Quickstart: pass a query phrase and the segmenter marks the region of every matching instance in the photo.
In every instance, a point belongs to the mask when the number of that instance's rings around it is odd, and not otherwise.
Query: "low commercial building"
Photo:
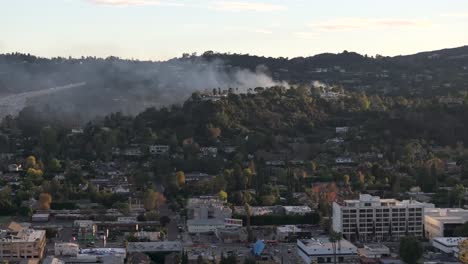
[[[192,220],[187,220],[187,228],[189,233],[212,233],[216,232],[217,229],[224,228],[225,224],[224,219],[190,219]]]
[[[75,257],[78,255],[80,248],[79,250],[79,245],[75,243],[55,243],[54,250],[55,256],[62,256]]]
[[[382,244],[368,244],[363,247],[364,248],[359,248],[358,251],[358,255],[361,257],[372,259],[380,259],[385,257],[389,257],[391,253],[389,248],[386,246]]]
[[[62,260],[58,258],[51,256],[46,257],[43,261],[42,264],[65,264],[65,261]]]
[[[431,239],[435,237],[452,237],[455,229],[468,221],[468,210],[461,209],[437,208],[425,209],[424,225],[425,227],[425,233],[427,238]]]
[[[115,264],[124,264],[127,253],[125,248],[94,248],[90,249],[81,249],[77,257],[66,261],[66,263],[92,263]]]
[[[32,222],[48,222],[50,217],[50,214],[46,213],[38,213],[33,215],[32,216]]]
[[[150,264],[151,262],[151,261],[148,255],[143,253],[133,253],[128,256],[127,263],[130,264]]]
[[[283,210],[282,207],[278,206],[251,206],[250,208],[251,216],[256,216],[275,215],[281,215]],[[236,215],[244,216],[246,215],[245,208],[244,206],[234,206],[234,211]]]
[[[168,145],[151,145],[150,147],[149,145],[149,150],[150,154],[155,155],[163,155],[168,153],[170,148]]]
[[[280,241],[289,241],[294,239],[310,237],[311,233],[310,231],[307,231],[300,228],[294,225],[286,225],[284,226],[278,226],[276,229],[276,239]]]
[[[181,252],[182,250],[182,246],[181,242],[177,241],[163,241],[159,242],[131,242],[127,244],[127,252],[128,254],[137,253],[158,253]]]
[[[444,253],[452,255],[458,258],[458,254],[460,250],[460,244],[465,241],[468,240],[468,238],[464,237],[436,237],[431,240],[431,245],[438,250]]]
[[[285,210],[285,215],[306,215],[312,213],[312,209],[308,206],[283,206],[284,212]]]
[[[326,237],[321,237],[323,238],[297,240],[297,251],[304,263],[308,264],[316,262],[317,263],[333,263],[336,256],[337,263],[351,262],[356,261],[358,257],[358,251],[357,247],[350,242],[344,239],[341,240],[340,243],[336,243],[336,255],[335,253],[334,246],[332,242]]]
[[[161,238],[161,232],[154,232],[140,231],[140,232],[133,233],[135,237],[141,240],[154,241],[159,241]]]
[[[94,221],[90,220],[75,220],[74,223],[74,231],[76,235],[78,240],[87,241],[89,241],[94,240],[97,233],[97,225]]]
[[[0,230],[0,260],[36,259],[43,259],[44,251],[46,244],[46,234],[45,230],[36,230],[25,227],[15,222],[11,222],[6,230]]]
[[[215,233],[217,238],[225,243],[243,243],[248,241],[248,235],[246,229],[242,227],[225,227],[227,228],[223,228],[217,229]]]

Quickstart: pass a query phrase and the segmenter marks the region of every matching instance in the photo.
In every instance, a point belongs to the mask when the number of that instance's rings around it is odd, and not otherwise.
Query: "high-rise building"
[[[342,233],[344,237],[352,241],[358,240],[363,241],[380,241],[395,240],[401,237],[409,235],[418,237],[422,237],[424,233],[424,212],[425,208],[433,208],[435,205],[409,200],[400,201],[393,199],[381,199],[377,196],[373,196],[365,194],[361,194],[358,200],[346,200],[341,203],[333,203],[333,227],[334,231]]]

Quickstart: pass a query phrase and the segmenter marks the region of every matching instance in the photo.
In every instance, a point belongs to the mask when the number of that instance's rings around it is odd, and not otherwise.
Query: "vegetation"
[[[409,264],[415,264],[421,258],[423,253],[423,249],[421,243],[417,238],[413,237],[403,237],[400,241],[400,245],[399,254],[403,261]]]

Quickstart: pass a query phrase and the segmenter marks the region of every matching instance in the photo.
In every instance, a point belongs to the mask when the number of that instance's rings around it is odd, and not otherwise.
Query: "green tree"
[[[43,154],[48,155],[53,155],[57,153],[59,146],[56,130],[51,127],[46,127],[41,130],[39,137],[39,146],[42,151]]]
[[[244,263],[245,264],[256,264],[256,260],[253,258],[247,257],[249,258],[245,258]]]
[[[62,170],[62,166],[60,161],[58,159],[54,158],[50,160],[48,165],[48,169],[53,172],[58,172]]]
[[[461,208],[462,204],[462,201],[464,197],[465,193],[465,188],[462,184],[458,184],[454,187],[453,192],[454,196],[458,202],[458,208]]]
[[[467,222],[462,225],[457,227],[454,231],[454,236],[459,237],[468,237],[468,222]]]
[[[412,237],[408,236],[410,237],[405,237],[401,238],[400,243],[399,253],[402,260],[409,264],[416,264],[417,262],[421,257],[423,253],[423,249],[421,244],[419,240],[415,237]]]

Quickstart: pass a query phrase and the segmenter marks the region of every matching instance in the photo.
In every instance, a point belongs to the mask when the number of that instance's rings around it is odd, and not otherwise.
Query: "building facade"
[[[338,241],[334,247],[333,243],[326,237],[321,238],[297,240],[297,251],[304,263],[308,264],[313,263],[334,263],[336,256],[336,263],[347,263],[357,261],[358,255],[357,253],[358,251],[357,247],[350,242],[346,240],[342,239],[338,244]],[[334,249],[336,247],[336,255]]]
[[[393,199],[380,199],[380,197],[365,194],[361,194],[358,200],[346,200],[342,203],[333,203],[333,227],[334,231],[342,233],[344,238],[354,241],[384,241],[397,240],[402,237],[410,235],[418,237],[422,237],[424,233],[424,212],[425,208],[433,208],[435,205],[409,200],[400,201]]]
[[[46,245],[46,234],[45,230],[36,230],[24,227],[16,223],[12,222],[6,230],[0,230],[0,260],[7,260],[30,259],[42,259],[44,254],[44,250]]]
[[[452,209],[444,208],[432,208],[425,211],[424,223],[425,229],[425,234],[427,238],[431,239],[435,237],[454,237],[454,231],[457,227],[462,225],[468,221],[468,210],[461,209],[457,208]]]

